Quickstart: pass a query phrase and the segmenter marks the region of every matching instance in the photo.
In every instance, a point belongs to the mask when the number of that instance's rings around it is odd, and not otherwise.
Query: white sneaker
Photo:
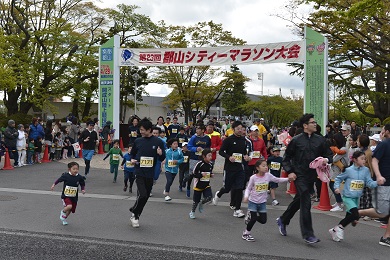
[[[333,208],[337,206],[339,204],[337,202],[331,205],[332,207]]]
[[[341,240],[345,239],[344,238],[344,230],[338,226],[334,227],[334,229],[336,232],[337,237]]]
[[[217,195],[219,194],[219,192],[218,190],[215,194],[215,195],[212,201],[213,205],[217,206],[216,205],[218,204],[219,198]]]
[[[340,240],[337,235],[337,231],[336,233],[335,228],[331,228],[330,230],[329,228],[329,233],[331,234],[332,238],[333,241],[340,242]]]
[[[165,190],[163,190],[163,195],[166,196],[167,194]]]
[[[370,217],[366,216],[364,216],[363,219],[365,221],[370,221],[372,219]]]
[[[233,216],[239,218],[241,218],[245,216],[245,215],[242,210],[235,210]]]
[[[170,196],[165,196],[165,201],[171,201],[172,200]]]
[[[343,211],[343,208],[338,205],[337,205],[331,209],[329,210],[332,212],[339,212]]]
[[[135,218],[134,214],[133,214],[130,219],[130,220],[132,227],[137,228],[139,227],[139,221],[140,220],[136,219]]]
[[[279,203],[276,199],[272,201],[272,205],[274,206],[279,205]]]

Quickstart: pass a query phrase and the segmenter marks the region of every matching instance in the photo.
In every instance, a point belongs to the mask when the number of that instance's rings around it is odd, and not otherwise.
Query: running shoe
[[[132,187],[129,187],[129,193],[132,193]]]
[[[231,210],[235,210],[235,206],[231,205],[229,206]]]
[[[390,237],[385,238],[381,237],[379,243],[380,245],[389,246],[390,248]]]
[[[166,197],[165,195],[165,201],[171,201],[173,199],[171,197],[167,195]]]
[[[279,203],[275,198],[272,202],[273,207],[274,206],[279,205]]]
[[[126,193],[128,186],[126,184],[123,189],[123,191],[125,191]]]
[[[343,208],[338,205],[337,205],[331,209],[329,210],[332,212],[342,212],[343,210]]]
[[[330,230],[329,228],[329,233],[331,234],[332,238],[333,241],[340,242],[340,240],[337,235],[337,231],[336,233],[335,228],[331,228]]]
[[[287,234],[286,229],[286,225],[282,223],[282,221],[280,217],[276,219],[280,234],[283,236],[286,236]]]
[[[180,193],[181,192],[183,191],[181,186],[180,185],[178,189]]]
[[[186,197],[189,198],[190,198],[191,195],[190,190],[191,189],[187,189],[186,192]]]
[[[62,223],[64,226],[69,224],[68,223],[66,220],[65,220],[63,220]]]
[[[250,235],[252,234],[247,234],[243,233],[242,238],[243,239],[250,242],[254,242],[255,240],[253,236]]]
[[[235,210],[233,214],[234,217],[241,218],[245,217],[245,215],[242,210]]]
[[[130,220],[132,227],[137,228],[139,227],[139,220],[135,218],[135,216],[133,213],[132,216],[131,215]]]
[[[213,205],[217,206],[216,205],[218,204],[219,198],[217,195],[219,194],[219,192],[218,190],[215,194],[215,195],[212,201],[213,201]]]
[[[337,225],[334,229],[336,232],[337,237],[341,240],[345,239],[344,238],[344,229],[343,229],[338,226]]]
[[[63,221],[66,219],[66,213],[63,212],[63,210],[61,210],[60,215],[60,220]]]
[[[317,243],[320,242],[320,239],[319,239],[314,236],[309,236],[311,237],[308,237],[304,239],[306,243],[311,244]]]
[[[165,195],[166,197],[167,194],[165,190],[163,191],[163,195]]]
[[[189,216],[191,219],[195,219],[195,212],[192,212],[192,210],[189,214]]]
[[[201,213],[203,213],[203,204],[200,202],[198,205],[198,211]]]

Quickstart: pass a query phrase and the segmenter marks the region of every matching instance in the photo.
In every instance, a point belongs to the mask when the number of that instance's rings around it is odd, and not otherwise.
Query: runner
[[[94,154],[95,150],[95,146],[99,144],[99,140],[96,131],[94,131],[94,125],[95,125],[93,121],[89,121],[87,125],[87,127],[81,134],[79,139],[81,144],[83,144],[83,150],[82,148],[83,157],[85,164],[85,177],[84,175],[85,179],[89,173],[90,167],[90,163]]]
[[[165,159],[164,142],[152,134],[152,122],[145,118],[139,122],[141,137],[136,139],[133,147],[130,153],[133,159],[131,160],[135,165],[135,171],[137,190],[137,198],[134,205],[129,209],[132,214],[130,221],[132,226],[136,228],[139,227],[139,218],[150,196],[150,194],[154,180],[154,170],[157,160],[163,161]]]
[[[325,138],[314,133],[317,131],[317,123],[314,119],[314,114],[304,114],[300,119],[300,125],[303,129],[303,133],[294,136],[286,149],[282,164],[285,170],[288,174],[288,179],[295,179],[295,185],[297,189],[297,193],[285,212],[277,220],[280,234],[283,236],[287,236],[286,227],[297,211],[300,210],[300,220],[301,234],[306,243],[312,244],[321,241],[316,237],[315,237],[312,225],[310,191],[316,180],[317,176],[316,169],[309,169],[309,164],[318,157],[323,157],[323,164],[331,163],[332,161],[333,154],[328,145]]]

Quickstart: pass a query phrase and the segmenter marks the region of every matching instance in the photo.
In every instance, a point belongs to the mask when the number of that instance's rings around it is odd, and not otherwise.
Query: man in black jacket
[[[8,152],[13,154],[14,163],[14,167],[19,167],[18,160],[18,152],[16,148],[17,141],[18,137],[19,134],[17,129],[15,127],[15,121],[13,120],[9,120],[8,123],[8,125],[4,132],[4,140],[5,144],[8,149]]]
[[[91,121],[87,123],[87,128],[81,133],[79,141],[81,142],[79,143],[83,145],[82,149],[83,157],[86,166],[85,167],[85,178],[88,174],[90,169],[90,163],[94,154],[96,145],[100,144],[99,143],[98,135],[97,134],[95,130],[94,132],[94,125],[95,125],[93,121]]]
[[[296,212],[300,209],[300,223],[302,236],[307,243],[316,243],[320,241],[319,239],[315,237],[312,225],[312,220],[310,211],[311,207],[310,191],[316,181],[317,175],[316,170],[309,168],[309,164],[318,157],[323,157],[323,164],[332,163],[333,154],[326,142],[325,138],[314,133],[317,131],[317,123],[314,119],[314,114],[304,114],[300,119],[300,125],[303,129],[303,133],[295,136],[288,145],[282,163],[284,169],[288,174],[289,179],[294,179],[297,190],[297,193],[285,212],[276,220],[279,227],[279,232],[284,236],[286,236],[286,227],[290,222]]]

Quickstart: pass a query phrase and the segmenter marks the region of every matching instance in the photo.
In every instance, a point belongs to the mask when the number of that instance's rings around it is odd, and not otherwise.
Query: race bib
[[[350,190],[353,191],[362,191],[364,187],[364,181],[362,180],[352,180],[350,184]]]
[[[186,140],[184,138],[179,138],[179,143],[182,143]]]
[[[184,163],[188,163],[189,156],[184,156],[183,164]]]
[[[66,186],[64,190],[64,195],[67,197],[75,197],[77,193],[77,187],[67,186]]]
[[[200,156],[202,153],[203,149],[202,147],[201,151],[198,151],[194,154]]]
[[[172,133],[175,134],[177,134],[177,129],[172,129]]]
[[[251,152],[251,157],[254,158],[260,158],[260,151],[255,151]]]
[[[177,161],[173,160],[168,160],[168,167],[176,167],[177,165]]]
[[[114,161],[118,161],[120,159],[120,155],[118,154],[114,154],[113,153],[112,158]]]
[[[137,131],[131,131],[131,137],[135,138],[136,136],[137,138]]]
[[[282,165],[278,162],[271,162],[270,167],[271,170],[278,170],[276,171],[280,170],[281,166]]]
[[[126,167],[129,168],[133,168],[134,167],[134,163],[133,163],[130,161],[126,161]]]
[[[141,156],[140,161],[140,167],[149,167],[147,168],[153,167],[153,163],[154,159],[153,157],[149,157]]]
[[[236,163],[242,163],[242,154],[240,153],[233,153],[232,155],[234,158]]]
[[[255,185],[255,191],[258,193],[263,193],[268,191],[268,183],[262,183],[256,182]]]
[[[210,179],[210,172],[202,172],[202,176],[203,174],[207,174],[201,178],[200,181],[209,181]]]

